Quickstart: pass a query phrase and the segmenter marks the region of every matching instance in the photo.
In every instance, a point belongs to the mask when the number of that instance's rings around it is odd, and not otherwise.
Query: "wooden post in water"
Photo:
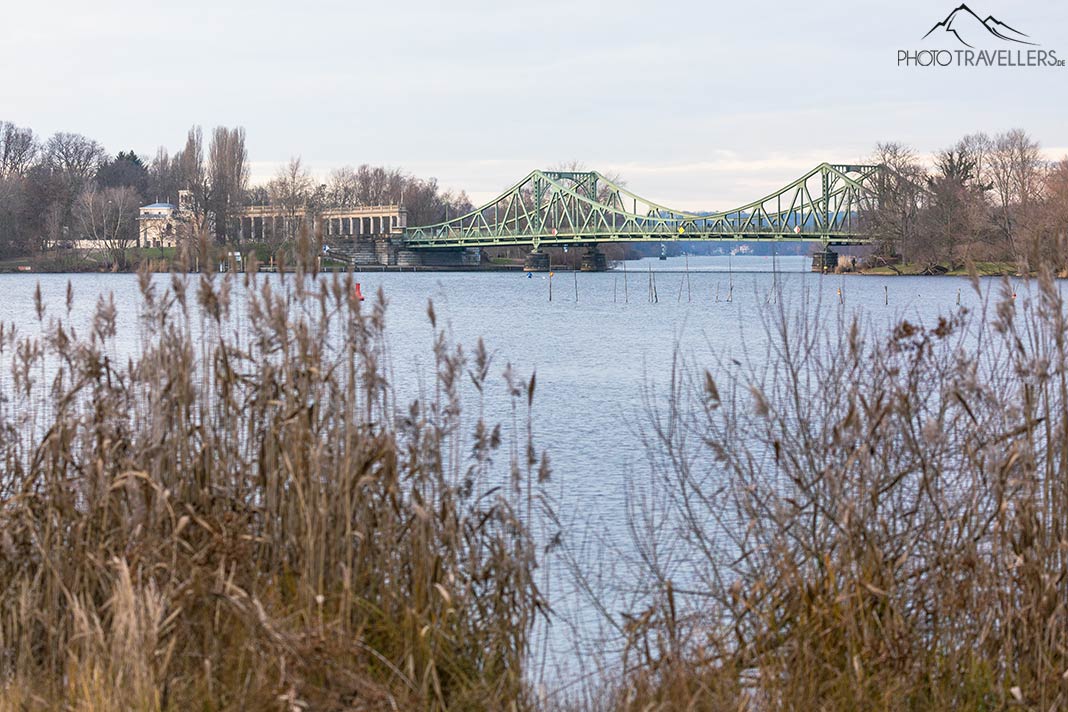
[[[884,304],[888,306],[888,286],[884,284]]]
[[[685,256],[686,260],[685,262],[686,276],[686,284],[688,300],[688,304],[692,302],[692,298],[690,276],[688,265],[688,252]]]
[[[728,258],[729,284],[729,288],[727,297],[726,302],[732,302],[733,298],[733,282],[732,259],[733,255],[729,253]]]

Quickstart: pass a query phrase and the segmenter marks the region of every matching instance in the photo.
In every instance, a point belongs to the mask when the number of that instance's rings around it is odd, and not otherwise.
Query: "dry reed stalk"
[[[1005,281],[989,312],[956,314],[928,327],[902,322],[888,335],[850,320],[825,329],[780,307],[769,312],[767,351],[751,366],[725,361],[714,372],[679,366],[666,407],[656,408],[645,436],[658,485],[646,511],[656,515],[656,529],[635,522],[643,553],[634,608],[625,627],[625,676],[608,689],[598,706],[618,710],[821,709],[1060,709],[1068,707],[1068,333],[1065,300],[1048,272],[1042,273],[1031,295],[1019,297]]]
[[[531,627],[545,606],[534,580],[538,551],[531,531],[548,462],[533,455],[529,429],[516,431],[462,415],[466,379],[480,393],[492,383],[490,358],[481,343],[471,355],[436,331],[434,394],[401,404],[387,377],[386,305],[382,295],[366,309],[355,299],[353,277],[313,279],[314,261],[297,260],[298,273],[267,280],[247,275],[173,275],[168,283],[141,273],[140,351],[124,365],[112,361],[118,314],[112,301],[102,299],[87,333],[77,331],[66,317],[41,314],[41,336],[0,332],[0,352],[13,373],[0,404],[0,688],[0,709],[503,709],[526,700],[525,664]],[[493,486],[502,478],[494,460],[507,441],[523,440],[507,470],[530,485],[525,498],[514,488]],[[516,410],[530,410],[534,379],[522,389],[510,375]]]

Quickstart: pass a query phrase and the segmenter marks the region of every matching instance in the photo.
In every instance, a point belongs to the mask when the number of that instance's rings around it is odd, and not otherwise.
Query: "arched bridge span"
[[[535,170],[492,201],[468,213],[430,225],[406,227],[396,231],[407,249],[531,245],[536,252],[541,244],[585,244],[611,242],[661,242],[669,240],[775,240],[820,242],[824,244],[862,244],[869,241],[859,222],[864,211],[874,207],[881,166],[823,163],[774,193],[732,210],[707,214],[684,212],[648,200],[596,172]]]

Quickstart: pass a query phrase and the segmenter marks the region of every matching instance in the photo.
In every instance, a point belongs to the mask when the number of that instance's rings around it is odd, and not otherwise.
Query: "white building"
[[[180,241],[188,236],[193,213],[191,191],[183,190],[179,192],[179,205],[159,202],[139,208],[139,247],[177,247]]]

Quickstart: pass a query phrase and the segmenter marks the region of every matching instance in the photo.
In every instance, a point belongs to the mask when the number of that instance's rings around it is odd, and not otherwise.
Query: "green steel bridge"
[[[541,245],[594,244],[616,242],[663,242],[671,240],[771,240],[821,242],[824,246],[867,243],[869,239],[860,226],[860,215],[874,206],[883,169],[879,166],[823,163],[778,191],[733,210],[704,214],[680,211],[648,201],[596,172],[535,170],[492,201],[468,213],[431,225],[405,227],[399,236],[408,249],[530,245],[536,253]]]

